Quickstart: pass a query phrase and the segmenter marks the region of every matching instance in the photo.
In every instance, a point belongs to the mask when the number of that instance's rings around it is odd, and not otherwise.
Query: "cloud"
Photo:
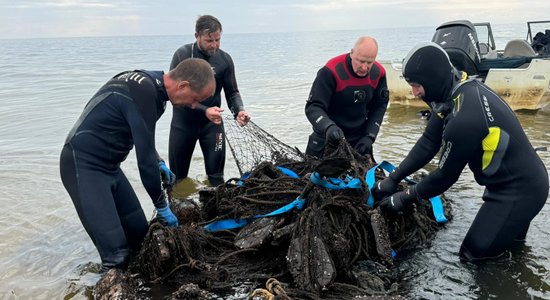
[[[484,1],[474,0],[282,0],[275,1],[233,0],[228,3],[218,0],[185,1],[177,0],[165,0],[160,2],[140,0],[131,2],[127,0],[48,0],[44,2],[37,0],[26,0],[14,1],[0,0],[0,38],[52,37],[82,35],[142,35],[165,34],[185,34],[193,32],[195,21],[198,15],[209,14],[217,16],[224,25],[224,31],[228,33],[265,33],[274,32],[367,29],[429,26],[436,27],[444,22],[460,19],[468,19],[474,22],[488,21],[494,24],[505,23],[523,23],[529,20],[548,19],[547,14],[550,9],[549,0],[510,0],[504,1],[488,0]]]
[[[99,1],[93,1],[63,0],[61,1],[44,1],[46,2],[38,1],[20,1],[7,6],[9,7],[19,9],[46,8],[100,8],[112,8],[117,6],[111,2],[107,3]]]

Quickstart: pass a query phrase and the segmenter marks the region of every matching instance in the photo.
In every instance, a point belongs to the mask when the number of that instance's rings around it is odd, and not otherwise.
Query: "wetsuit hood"
[[[407,82],[420,84],[424,87],[425,95],[421,98],[429,104],[440,102],[447,102],[451,90],[455,82],[458,78],[458,73],[452,65],[446,52],[438,45],[432,42],[419,44],[412,49],[405,58],[403,62],[402,72],[404,77]]]

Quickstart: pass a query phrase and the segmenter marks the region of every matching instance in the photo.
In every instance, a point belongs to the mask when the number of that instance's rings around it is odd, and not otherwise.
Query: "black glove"
[[[389,176],[388,177],[382,180],[376,182],[371,190],[371,192],[375,201],[383,199],[383,198],[396,192],[398,184]]]
[[[365,136],[360,139],[359,140],[354,147],[355,150],[362,155],[370,154],[371,152],[373,141],[372,137],[368,136]]]
[[[344,133],[337,125],[333,124],[327,128],[325,132],[325,136],[327,143],[333,146],[337,146],[339,144],[340,140],[344,138]]]
[[[404,191],[397,192],[383,199],[375,205],[380,207],[382,210],[392,214],[402,214],[402,211],[406,208],[411,204],[417,201],[417,197],[416,193],[413,188],[409,188]]]

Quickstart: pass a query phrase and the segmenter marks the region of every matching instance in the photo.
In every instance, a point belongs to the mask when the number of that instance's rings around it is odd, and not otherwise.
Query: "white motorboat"
[[[449,55],[452,63],[460,70],[467,72],[469,76],[474,76],[483,81],[505,100],[515,110],[537,110],[549,106],[550,102],[550,30],[533,34],[532,29],[533,25],[550,27],[550,21],[537,21],[527,22],[528,31],[526,39],[515,39],[508,41],[503,50],[496,50],[492,29],[490,23],[472,23],[466,20],[445,22],[437,28],[432,40],[442,46]],[[413,96],[410,87],[403,78],[401,71],[401,61],[387,61],[380,61],[386,70],[391,103],[422,107],[427,106],[422,100]]]

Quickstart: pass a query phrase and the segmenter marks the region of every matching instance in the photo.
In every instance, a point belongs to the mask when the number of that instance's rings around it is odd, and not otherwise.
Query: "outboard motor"
[[[438,27],[432,39],[432,42],[436,43],[442,47],[448,54],[451,62],[458,70],[464,71],[469,75],[474,75],[479,73],[477,67],[480,62],[480,54],[478,48],[478,38],[474,26],[470,21],[464,20],[446,22]]]
[[[550,56],[550,30],[545,30],[545,33],[539,32],[536,34],[531,45],[534,50],[538,55],[543,56]]]

